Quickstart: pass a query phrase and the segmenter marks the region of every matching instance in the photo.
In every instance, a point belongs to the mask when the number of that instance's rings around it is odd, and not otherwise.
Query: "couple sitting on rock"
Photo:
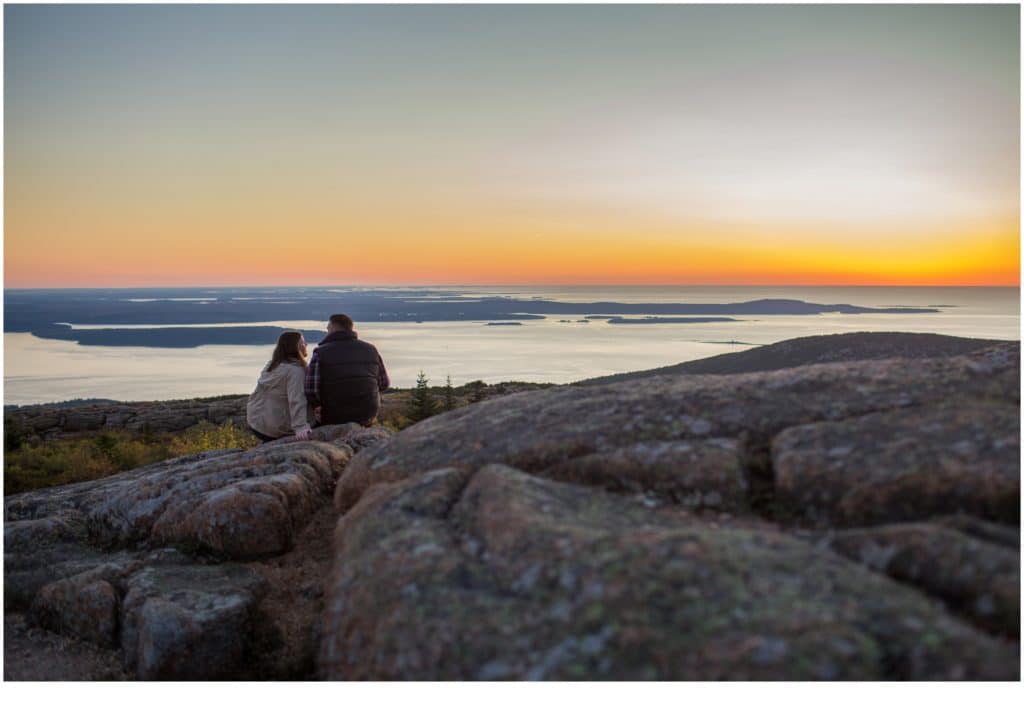
[[[287,331],[280,335],[270,361],[261,374],[247,405],[247,422],[253,433],[264,442],[291,435],[306,441],[312,436],[311,424],[323,425],[353,422],[368,426],[374,422],[380,406],[380,393],[390,385],[382,359],[374,346],[358,339],[351,318],[343,314],[331,315],[327,328],[327,334],[313,352],[307,367],[307,345],[300,331]]]

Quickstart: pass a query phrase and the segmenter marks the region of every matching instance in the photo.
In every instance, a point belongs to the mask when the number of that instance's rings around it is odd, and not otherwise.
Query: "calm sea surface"
[[[734,316],[739,322],[647,325],[614,325],[598,320],[578,324],[581,316],[556,316],[523,322],[521,326],[487,326],[484,322],[361,323],[356,319],[360,337],[378,346],[395,386],[410,387],[421,369],[433,384],[443,384],[448,375],[456,385],[479,379],[489,382],[512,380],[564,383],[595,376],[657,367],[729,352],[796,337],[857,331],[895,331],[932,332],[966,337],[1020,340],[1020,293],[1018,288],[712,287],[536,287],[443,288],[474,294],[488,293],[571,302],[598,301],[708,303],[738,302],[766,298],[785,298],[817,303],[844,303],[873,307],[900,306],[932,306],[939,313],[788,316]],[[26,404],[90,397],[130,400],[186,398],[251,392],[261,368],[270,357],[272,346],[208,346],[186,349],[81,346],[69,341],[38,339],[27,333],[5,333],[4,338],[4,404]],[[323,320],[283,319],[262,324],[311,329],[322,328]]]

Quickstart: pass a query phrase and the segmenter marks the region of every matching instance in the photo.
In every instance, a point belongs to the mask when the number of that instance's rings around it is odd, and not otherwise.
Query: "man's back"
[[[307,382],[307,393],[313,390],[310,399],[321,406],[321,424],[336,424],[350,422],[367,423],[375,417],[380,406],[380,391],[386,388],[389,384],[385,368],[377,350],[373,345],[360,340],[354,331],[340,330],[328,334],[320,343],[314,353],[310,363],[310,372],[314,377],[313,388]]]

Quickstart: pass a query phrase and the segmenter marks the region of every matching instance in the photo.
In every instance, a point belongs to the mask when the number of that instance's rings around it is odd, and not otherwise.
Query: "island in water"
[[[540,298],[464,293],[448,290],[332,288],[264,288],[172,289],[130,290],[6,290],[4,304],[4,332],[28,332],[39,338],[70,341],[87,346],[123,346],[169,348],[193,348],[205,345],[266,345],[288,327],[264,324],[290,319],[325,320],[342,309],[359,322],[390,322],[481,321],[491,325],[514,325],[551,316],[574,316],[581,323],[604,319],[611,324],[675,324],[750,321],[741,317],[760,316],[842,314],[938,314],[942,310],[932,307],[874,307],[852,304],[821,304],[792,299],[757,299],[741,302],[719,303],[654,302],[648,303],[559,301]],[[299,328],[311,344],[320,341],[325,331],[319,324],[312,328]]]

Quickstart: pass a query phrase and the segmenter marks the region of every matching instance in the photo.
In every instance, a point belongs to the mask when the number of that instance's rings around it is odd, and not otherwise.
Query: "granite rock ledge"
[[[297,535],[317,513],[330,508],[330,492],[354,452],[391,436],[389,430],[348,425],[318,428],[314,440],[301,442],[285,439],[246,451],[229,450],[175,459],[98,480],[21,494],[5,499],[4,607],[46,629],[121,651],[128,675],[140,679],[202,679],[249,678],[260,674],[251,655],[257,630],[273,639],[274,621],[261,620],[259,608],[269,586],[257,564],[295,549]]]
[[[325,679],[877,679],[1019,679],[1019,343],[993,343],[991,347],[954,357],[842,362],[739,375],[653,377],[593,387],[564,387],[489,401],[424,421],[353,458],[338,482],[334,502],[344,514],[338,525],[317,668]]]

